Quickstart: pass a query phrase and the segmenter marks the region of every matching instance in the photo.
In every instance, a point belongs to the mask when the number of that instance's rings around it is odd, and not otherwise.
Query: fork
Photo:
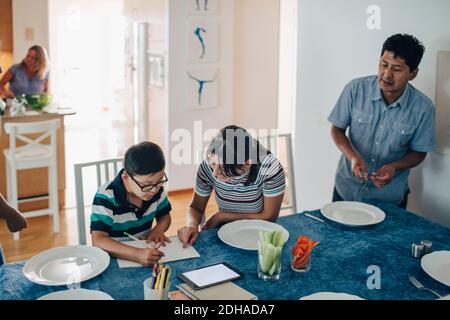
[[[426,290],[434,294],[440,298],[442,298],[442,296],[433,290],[430,289],[425,287],[413,276],[409,276],[409,280],[413,283],[416,288]]]

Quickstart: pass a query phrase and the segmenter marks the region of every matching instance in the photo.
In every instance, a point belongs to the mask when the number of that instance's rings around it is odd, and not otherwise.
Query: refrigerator
[[[127,25],[125,57],[126,57],[126,71],[127,103],[132,112],[132,118],[134,130],[134,143],[138,143],[143,141],[147,141],[149,136],[148,128],[149,106],[149,64],[148,43],[149,23],[143,22],[132,22]]]

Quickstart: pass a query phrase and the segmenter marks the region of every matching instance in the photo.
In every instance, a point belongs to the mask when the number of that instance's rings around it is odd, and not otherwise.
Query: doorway
[[[132,111],[127,108],[125,93],[125,31],[126,23],[123,11],[124,0],[98,0],[94,1],[76,0],[50,0],[49,7],[51,68],[51,89],[55,100],[63,107],[73,108],[77,114],[65,118],[66,173],[67,182],[66,197],[66,207],[75,207],[75,195],[73,165],[78,163],[121,156],[133,142],[133,132]]]

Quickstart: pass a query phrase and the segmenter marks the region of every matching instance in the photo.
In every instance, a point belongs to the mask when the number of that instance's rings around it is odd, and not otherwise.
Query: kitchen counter
[[[24,115],[12,116],[7,109],[5,114],[0,117],[1,128],[0,141],[0,191],[6,198],[6,183],[5,160],[3,153],[4,149],[9,148],[9,136],[4,129],[4,124],[10,122],[32,122],[56,119],[60,119],[61,122],[60,127],[57,131],[58,185],[59,205],[61,209],[65,203],[65,189],[66,185],[65,172],[65,154],[64,131],[64,117],[70,115],[75,115],[74,109],[52,107],[54,108],[45,108],[45,111],[27,110]],[[18,189],[19,199],[24,198],[36,197],[48,194],[48,185],[47,168],[38,168],[40,169],[18,170]],[[24,211],[37,210],[46,208],[48,204],[48,200],[37,200],[37,201],[22,203],[19,206],[19,210]]]

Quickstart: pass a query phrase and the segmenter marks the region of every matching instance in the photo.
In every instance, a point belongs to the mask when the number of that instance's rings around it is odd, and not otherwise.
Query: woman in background
[[[47,54],[45,49],[40,46],[35,45],[29,49],[27,55],[20,64],[13,65],[3,76],[0,81],[0,96],[7,98],[11,98],[25,94],[48,93],[48,67],[49,63]],[[9,90],[4,87],[9,83]]]

